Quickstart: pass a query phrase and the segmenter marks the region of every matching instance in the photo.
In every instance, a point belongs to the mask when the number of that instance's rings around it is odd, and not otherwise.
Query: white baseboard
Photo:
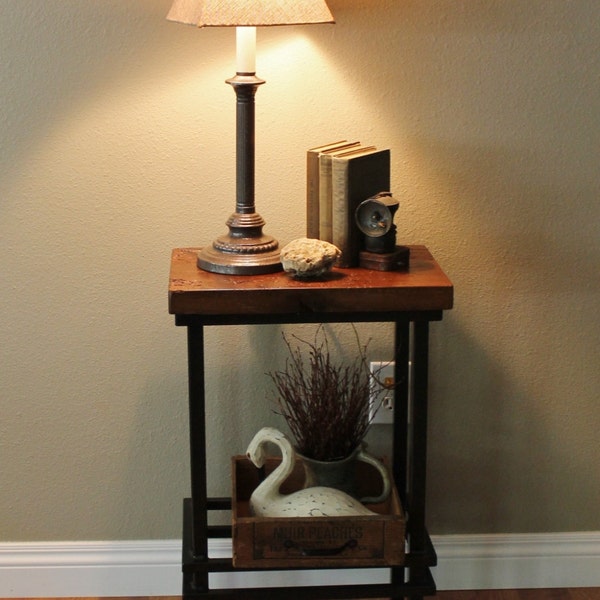
[[[513,589],[579,587],[600,587],[600,532],[577,532],[573,533],[480,535],[454,535],[434,537],[433,541],[438,555],[438,566],[433,573],[439,590],[476,589]]]
[[[0,543],[0,597],[59,597],[164,596],[181,594],[181,542],[177,540],[151,540],[135,542],[82,542]],[[434,536],[433,541],[438,554],[438,566],[433,570],[438,590],[471,589],[586,587],[600,587],[600,532],[494,535],[466,535]],[[290,572],[269,573],[269,585],[334,585],[342,578],[337,571]],[[243,587],[264,586],[264,577],[259,573],[225,574],[211,574],[211,587]],[[378,583],[387,581],[389,571],[385,569],[357,569],[343,572],[343,583]],[[229,540],[211,540],[210,551],[211,556],[230,556],[231,548]]]

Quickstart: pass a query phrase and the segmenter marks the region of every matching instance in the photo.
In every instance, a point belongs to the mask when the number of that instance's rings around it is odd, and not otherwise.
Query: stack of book
[[[307,150],[307,237],[314,238],[333,243],[341,250],[341,256],[336,265],[342,267],[354,267],[358,265],[361,246],[361,235],[355,223],[355,210],[361,202],[381,192],[390,190],[390,149],[378,150],[373,146],[365,146],[357,142],[340,141]]]

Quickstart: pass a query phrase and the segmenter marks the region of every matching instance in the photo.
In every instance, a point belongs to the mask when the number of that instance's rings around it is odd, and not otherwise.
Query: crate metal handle
[[[292,540],[287,540],[283,543],[286,549],[295,549],[300,551],[303,556],[312,557],[321,557],[336,556],[342,553],[347,549],[354,549],[358,544],[357,539],[351,539],[338,548],[327,548],[323,549],[311,548],[304,548],[300,546]]]

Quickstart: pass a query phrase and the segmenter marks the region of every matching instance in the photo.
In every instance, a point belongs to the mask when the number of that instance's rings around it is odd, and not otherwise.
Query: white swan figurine
[[[263,467],[265,460],[264,444],[271,441],[280,448],[282,456],[281,464],[255,489],[250,498],[250,508],[253,515],[263,517],[327,517],[369,515],[376,514],[346,493],[336,489],[322,486],[306,488],[287,495],[282,495],[279,491],[280,487],[293,470],[295,453],[291,443],[283,433],[272,427],[266,427],[258,431],[249,445],[246,454],[256,467]]]

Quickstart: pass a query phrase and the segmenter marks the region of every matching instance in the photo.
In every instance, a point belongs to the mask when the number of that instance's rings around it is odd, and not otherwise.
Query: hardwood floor
[[[522,590],[496,590],[474,591],[440,591],[434,598],[441,600],[600,600],[600,588],[571,588],[567,589],[544,589]],[[112,598],[110,600],[179,600],[181,596],[155,596],[151,597],[134,597]],[[46,599],[49,600],[109,600],[105,598],[62,598],[60,599]],[[40,600],[29,598],[23,598],[18,600]]]
[[[600,588],[571,588],[569,589],[543,589],[521,590],[496,590],[474,591],[452,591],[440,592],[435,596],[441,600],[600,600]]]

